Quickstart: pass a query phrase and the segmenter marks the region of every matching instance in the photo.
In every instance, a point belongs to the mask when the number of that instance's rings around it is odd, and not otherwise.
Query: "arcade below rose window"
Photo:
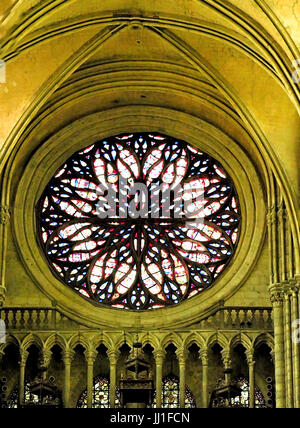
[[[46,188],[37,206],[37,223],[39,243],[53,273],[60,281],[85,298],[102,305],[129,310],[143,310],[163,308],[175,305],[200,293],[212,286],[231,261],[238,243],[240,227],[240,211],[238,197],[232,181],[223,167],[210,156],[184,142],[168,136],[146,133],[115,136],[96,143],[76,153],[59,169]]]

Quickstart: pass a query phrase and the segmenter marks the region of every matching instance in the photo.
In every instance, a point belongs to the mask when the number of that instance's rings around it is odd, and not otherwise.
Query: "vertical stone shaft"
[[[179,398],[180,404],[180,408],[185,408],[185,403],[186,383],[186,358],[187,356],[185,350],[178,350],[177,353],[179,364],[179,369],[180,385]]]
[[[254,407],[255,409],[255,362],[253,361],[249,363],[249,407],[253,409]]]
[[[283,297],[283,293],[279,291],[274,290],[271,296],[271,298],[273,305],[274,319],[275,353],[275,371],[276,393],[276,404],[277,408],[285,408],[286,404],[285,395],[285,373],[284,350],[284,330]]]
[[[293,408],[293,378],[292,355],[292,343],[291,320],[291,314],[290,295],[288,291],[284,297],[284,335],[285,357],[285,378],[286,400],[286,407]]]
[[[70,409],[70,402],[71,382],[71,366],[72,360],[74,356],[74,352],[72,351],[66,351],[63,356],[64,366],[65,366],[64,381],[64,407],[68,409],[69,407]]]
[[[117,350],[108,350],[107,353],[109,359],[110,365],[110,392],[109,396],[110,402],[110,408],[115,408],[116,404],[116,397],[117,377],[117,364],[119,355],[119,351]]]
[[[254,358],[254,349],[249,349],[251,350],[246,351],[246,354],[249,372],[249,408],[255,408],[255,391],[256,387],[255,374],[255,363],[256,365]]]
[[[156,364],[156,407],[158,408],[162,408],[162,393],[163,369],[163,365],[165,353],[162,351],[158,351],[154,353]]]
[[[300,408],[300,345],[297,340],[297,337],[294,337],[294,332],[292,329],[292,338],[293,336],[292,345],[292,354],[293,368],[293,372],[294,404],[294,408]],[[299,302],[299,292],[297,288],[293,288],[292,295],[292,325],[296,325],[296,328],[299,328],[299,324],[297,324],[297,319],[298,321],[300,315],[298,306]]]
[[[20,364],[19,383],[19,400],[20,404],[23,404],[24,402],[25,390],[25,376],[26,364],[28,357],[29,353],[25,350],[21,349],[20,352]]]
[[[208,357],[208,352],[209,351],[205,350],[201,352],[200,353],[200,358],[202,362],[202,398],[203,408],[208,408],[209,403],[208,402],[208,368],[209,364]]]
[[[87,365],[87,406],[90,410],[93,406],[94,384],[94,365],[97,355],[97,353],[91,348],[85,352],[85,353]]]

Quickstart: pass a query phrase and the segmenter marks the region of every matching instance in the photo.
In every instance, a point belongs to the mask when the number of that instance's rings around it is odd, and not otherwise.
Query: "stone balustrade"
[[[201,330],[219,329],[220,330],[252,330],[273,331],[272,307],[223,307],[218,310],[212,315],[198,323]]]
[[[272,332],[273,328],[272,307],[223,307],[218,309],[215,313],[199,321],[198,324],[192,325],[199,330],[258,330]],[[50,330],[69,331],[78,326],[77,324],[66,317],[58,310],[54,308],[0,308],[0,317],[5,323],[7,331],[46,331]]]

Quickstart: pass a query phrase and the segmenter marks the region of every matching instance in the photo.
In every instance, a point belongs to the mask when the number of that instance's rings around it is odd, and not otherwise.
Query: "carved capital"
[[[107,355],[111,365],[116,365],[118,361],[120,355],[120,351],[116,349],[111,349],[113,350],[107,350]]]
[[[269,288],[270,294],[270,299],[272,304],[274,308],[278,308],[282,306],[284,299],[285,292],[281,284],[277,284]]]
[[[293,293],[292,287],[291,286],[289,282],[285,282],[287,283],[283,284],[282,288],[284,295],[284,300],[287,301],[289,300]]]
[[[178,361],[180,365],[184,365],[186,364],[187,356],[187,352],[186,350],[181,348],[182,349],[177,349],[176,353],[178,360]]]
[[[231,368],[232,363],[231,358],[231,354],[230,350],[226,349],[222,350],[221,352],[223,363],[225,368]]]
[[[290,280],[289,283],[290,288],[292,296],[297,296],[299,294],[300,288],[300,281],[299,277],[295,277],[295,278]]]
[[[199,358],[201,359],[203,367],[204,366],[208,366],[209,360],[209,355],[208,350],[201,350],[199,353]]]
[[[10,216],[10,212],[9,207],[1,205],[0,206],[0,225],[5,225],[9,222]]]
[[[20,365],[21,367],[25,367],[26,365],[27,360],[29,355],[29,352],[27,350],[20,348]]]
[[[39,363],[41,367],[48,368],[51,362],[52,356],[52,354],[51,350],[44,349],[42,353],[40,359]]]
[[[156,365],[162,365],[164,361],[166,354],[166,352],[164,350],[160,349],[161,350],[157,350],[153,353],[156,363]]]
[[[65,365],[71,365],[72,362],[74,358],[75,354],[76,353],[72,350],[67,350],[63,352],[63,361]]]
[[[247,362],[249,367],[255,365],[254,354],[254,349],[250,349],[248,350],[247,350],[245,354],[246,354]]]
[[[85,352],[85,357],[88,365],[93,365],[95,363],[98,354],[96,350],[91,349],[87,349]]]

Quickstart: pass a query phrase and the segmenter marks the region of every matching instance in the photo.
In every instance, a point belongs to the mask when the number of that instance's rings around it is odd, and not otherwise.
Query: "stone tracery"
[[[233,257],[239,236],[240,214],[237,195],[230,179],[222,167],[209,156],[183,142],[156,134],[136,134],[113,137],[84,149],[70,158],[51,180],[38,205],[37,213],[41,244],[55,274],[63,282],[84,296],[97,302],[119,308],[139,310],[159,308],[176,304],[199,293],[214,283]],[[139,198],[134,188],[136,183],[147,186],[149,193],[141,193]],[[115,192],[105,199],[105,191]]]
[[[124,330],[128,338],[131,325],[140,327],[144,343],[153,339],[157,389],[161,388],[165,359],[165,346],[171,342],[177,347],[178,371],[182,380],[188,375],[191,361],[185,345],[196,341],[202,366],[194,367],[194,373],[204,375],[195,395],[203,397],[203,407],[207,407],[212,368],[221,362],[229,368],[233,361],[227,341],[236,344],[240,340],[247,349],[243,376],[249,379],[249,405],[253,408],[255,376],[261,374],[255,351],[262,342],[268,342],[276,371],[276,407],[299,407],[300,369],[299,347],[292,335],[293,321],[299,318],[299,205],[298,201],[299,87],[292,79],[292,62],[299,56],[297,22],[284,0],[273,2],[244,0],[239,6],[236,1],[205,0],[177,1],[171,11],[165,8],[165,2],[146,2],[142,10],[136,11],[135,0],[119,0],[114,11],[103,11],[103,2],[88,2],[83,10],[79,0],[75,0],[65,9],[62,0],[46,1],[32,0],[28,10],[26,1],[21,0],[6,12],[6,2],[0,6],[1,24],[1,57],[8,63],[9,79],[0,89],[2,110],[0,156],[1,207],[0,224],[0,297],[1,319],[5,321],[9,333],[8,346],[15,346],[14,356],[20,355],[20,363],[13,372],[5,360],[2,367],[17,382],[16,375],[21,380],[19,389],[23,394],[29,343],[44,352],[43,362],[51,367],[51,344],[58,342],[64,351],[63,383],[65,407],[74,406],[71,374],[79,363],[73,346],[81,341],[87,352],[79,357],[86,366],[87,405],[91,408],[93,368],[98,371],[95,342],[106,340],[110,368],[110,403],[112,408],[118,378],[120,337],[115,339],[116,330]],[[205,151],[224,165],[237,186],[244,221],[235,260],[212,287],[179,305],[159,311],[118,311],[102,308],[82,299],[50,275],[47,266],[38,249],[34,233],[34,206],[57,167],[75,151],[85,146],[79,140],[91,142],[130,129],[140,132],[150,129],[177,136],[199,147],[208,141]],[[212,358],[211,347],[218,342],[224,351]],[[95,111],[99,113],[96,122],[83,119]],[[0,358],[7,359],[7,348],[0,343]],[[268,244],[264,243],[266,208],[268,225]],[[69,344],[70,335],[84,330],[88,337],[73,337]],[[167,335],[154,336],[163,324]],[[66,138],[53,142],[59,129]],[[181,384],[180,401],[184,401],[184,388]],[[217,130],[222,130],[222,136],[217,138]],[[186,337],[187,329],[194,332]],[[163,347],[156,346],[162,340]]]

